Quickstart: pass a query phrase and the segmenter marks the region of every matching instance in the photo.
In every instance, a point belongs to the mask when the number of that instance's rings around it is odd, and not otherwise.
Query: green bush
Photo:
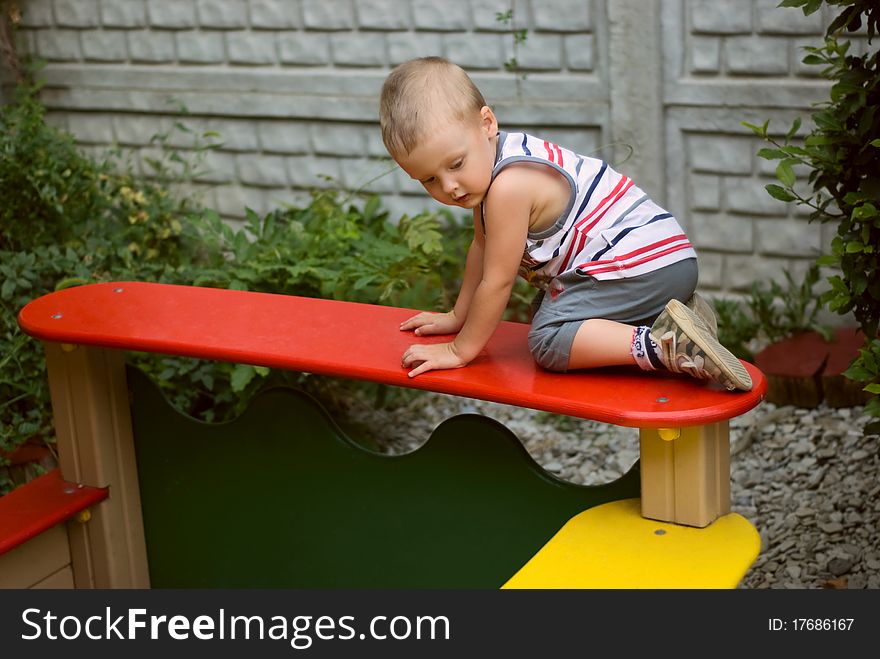
[[[12,451],[32,436],[52,441],[52,426],[47,385],[41,347],[18,330],[17,313],[32,298],[70,285],[112,279],[175,280],[191,262],[191,255],[199,252],[184,244],[183,221],[196,207],[189,198],[172,195],[156,182],[136,177],[112,156],[98,162],[79,153],[71,136],[46,124],[43,108],[37,98],[38,87],[19,87],[15,102],[0,108],[0,248],[0,407],[0,452]]]
[[[830,340],[831,330],[818,322],[818,314],[822,307],[814,290],[820,278],[819,266],[814,264],[807,270],[802,281],[796,281],[789,271],[785,272],[786,285],[773,281],[768,284],[754,283],[746,300],[742,302],[730,299],[714,299],[713,303],[718,319],[719,340],[737,356],[750,361],[754,359],[753,349],[804,331],[817,331]]]
[[[880,416],[880,400],[875,396],[880,387],[880,362],[874,358],[880,320],[880,112],[880,52],[871,45],[880,24],[880,5],[874,0],[824,0],[839,11],[826,33],[823,46],[806,48],[804,63],[823,67],[821,75],[832,82],[828,100],[817,105],[811,115],[813,126],[802,143],[796,138],[802,122],[796,120],[784,137],[770,135],[768,122],[761,126],[745,124],[771,145],[759,151],[758,156],[778,162],[776,173],[778,183],[766,186],[773,198],[811,208],[811,219],[836,223],[837,233],[831,245],[831,253],[820,258],[819,264],[833,269],[827,279],[831,289],[822,297],[830,309],[841,314],[853,313],[869,342],[847,374],[866,384],[865,390],[874,395],[865,408],[871,415]],[[844,33],[859,31],[864,25],[867,29],[868,49],[860,57],[850,53],[850,42]],[[820,9],[823,0],[783,0],[781,7],[800,7],[806,16]],[[795,166],[804,166],[809,172],[809,191],[798,184]],[[880,428],[880,421],[868,425],[867,432],[877,432]]]
[[[0,193],[5,201],[0,216],[0,451],[11,451],[33,436],[53,441],[50,401],[41,346],[18,330],[17,314],[31,299],[60,288],[99,281],[134,280],[208,286],[339,299],[440,311],[450,308],[457,292],[471,230],[448,214],[426,213],[392,222],[375,197],[337,190],[316,191],[307,205],[275,210],[262,217],[247,209],[245,222],[232,226],[190,197],[179,194],[176,184],[191,181],[199,168],[192,162],[213,145],[204,141],[214,135],[193,135],[193,146],[187,153],[169,148],[169,135],[156,136],[164,157],[150,162],[151,177],[135,176],[135,166],[116,151],[99,161],[79,153],[71,136],[47,124],[34,87],[20,89],[16,102],[0,109]],[[329,380],[257,367],[144,354],[130,354],[130,360],[155,378],[171,401],[181,410],[205,420],[226,420],[238,414],[259,389],[276,384],[299,383],[333,402],[353,393]],[[386,388],[360,386],[359,391],[387,397]],[[514,305],[512,314],[524,315],[524,304]],[[181,123],[174,129],[189,132]]]

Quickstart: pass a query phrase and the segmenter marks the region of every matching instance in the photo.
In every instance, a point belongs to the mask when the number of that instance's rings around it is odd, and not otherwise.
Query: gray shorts
[[[557,279],[565,288],[555,297],[540,291],[533,302],[533,316],[528,339],[530,349],[537,363],[548,370],[563,372],[567,370],[573,340],[582,322],[588,319],[607,319],[636,326],[651,325],[672,298],[686,302],[696,289],[698,274],[697,259],[686,259],[644,275],[623,279],[601,280],[571,272],[562,275]]]

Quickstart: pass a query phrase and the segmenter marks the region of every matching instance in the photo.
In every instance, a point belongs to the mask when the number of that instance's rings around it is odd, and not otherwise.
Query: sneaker
[[[716,315],[712,306],[709,302],[695,291],[685,304],[690,309],[701,319],[713,336],[717,338],[718,332]]]
[[[752,382],[748,372],[739,360],[728,350],[720,344],[700,317],[686,305],[673,298],[651,327],[651,335],[661,348],[661,361],[672,372],[689,374],[693,377],[717,382],[729,390],[739,389],[745,391],[751,390]]]

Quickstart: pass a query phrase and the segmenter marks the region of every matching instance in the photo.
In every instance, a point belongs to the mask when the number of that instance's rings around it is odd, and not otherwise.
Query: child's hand
[[[404,321],[400,326],[400,331],[414,330],[415,335],[422,336],[441,334],[453,334],[459,332],[463,324],[455,315],[454,310],[446,313],[442,313],[422,312]]]
[[[440,344],[421,345],[417,344],[409,347],[402,356],[402,367],[407,368],[413,365],[418,365],[412,370],[407,374],[411,378],[430,370],[459,368],[465,366],[466,362],[460,358],[455,350],[453,342]]]

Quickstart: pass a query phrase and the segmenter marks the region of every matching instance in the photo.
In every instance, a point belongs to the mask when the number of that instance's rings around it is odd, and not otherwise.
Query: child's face
[[[477,207],[483,200],[488,190],[495,159],[495,148],[498,126],[493,111],[485,105],[480,112],[479,121],[454,122],[437,128],[412,151],[408,154],[394,157],[402,169],[412,178],[419,181],[433,198],[442,204],[470,209]]]

